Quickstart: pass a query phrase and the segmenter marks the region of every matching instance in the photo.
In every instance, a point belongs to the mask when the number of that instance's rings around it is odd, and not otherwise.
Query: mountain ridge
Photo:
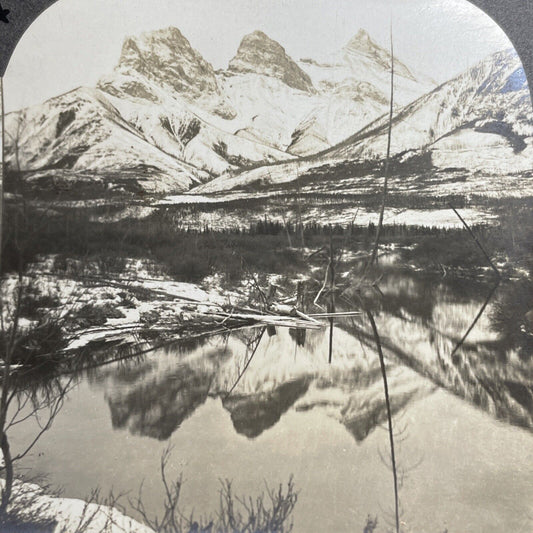
[[[138,181],[143,189],[152,178],[151,190],[184,192],[194,187],[203,192],[223,190],[247,183],[249,179],[269,182],[271,178],[270,165],[279,163],[287,182],[300,172],[300,163],[310,168],[332,160],[372,160],[383,157],[383,142],[390,87],[390,52],[378,45],[365,30],[359,30],[339,52],[335,61],[323,62],[310,59],[294,61],[281,45],[259,30],[244,36],[227,70],[215,71],[177,28],[171,27],[126,38],[115,70],[101,78],[96,88],[71,92],[7,117],[7,129],[15,132],[22,117],[26,122],[23,129],[41,132],[38,136],[22,136],[18,152],[22,171],[131,171],[142,168]],[[395,57],[395,100],[400,102],[396,108],[393,136],[393,154],[419,150],[439,142],[434,151],[441,164],[459,145],[463,160],[467,155],[469,143],[481,144],[485,153],[495,145],[509,162],[513,158],[498,139],[505,138],[529,153],[528,99],[524,94],[528,86],[517,56],[502,55],[487,59],[457,78],[435,88],[427,79],[417,81],[412,70]],[[15,164],[15,145],[8,142],[6,154],[12,169]],[[516,112],[506,111],[509,102],[516,105]],[[472,123],[472,134],[464,133]],[[409,101],[412,95],[421,93],[416,99]]]
[[[530,169],[533,146],[533,111],[527,85],[520,81],[521,62],[513,49],[493,54],[465,72],[439,86],[394,113],[391,152],[393,156],[408,157],[429,150],[434,165],[440,168],[453,167],[466,167],[474,171],[505,172],[520,172]],[[215,192],[252,184],[256,181],[264,181],[267,174],[271,183],[291,181],[319,166],[326,164],[334,166],[334,162],[349,161],[377,161],[384,157],[387,145],[388,113],[384,114],[338,144],[301,159],[299,163],[282,163],[278,166],[244,172],[237,176],[222,177],[208,184],[198,186],[197,190],[202,193]],[[516,90],[511,92],[510,85]],[[471,130],[471,135],[464,134]]]

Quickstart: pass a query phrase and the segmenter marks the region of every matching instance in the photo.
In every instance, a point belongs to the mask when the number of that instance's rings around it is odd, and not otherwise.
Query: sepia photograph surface
[[[0,532],[281,533],[529,533],[533,529],[533,107],[524,67],[510,40],[494,20],[466,0],[128,0],[58,0],[34,21],[18,44],[2,79],[2,152],[0,296]],[[12,24],[13,10],[2,0],[0,25]]]

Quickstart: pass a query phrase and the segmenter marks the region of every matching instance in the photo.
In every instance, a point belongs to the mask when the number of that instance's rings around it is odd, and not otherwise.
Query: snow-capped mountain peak
[[[235,56],[230,62],[227,70],[237,73],[255,73],[270,76],[279,79],[292,88],[308,92],[313,92],[313,85],[311,79],[286,52],[284,48],[276,41],[272,39],[262,32],[257,30],[245,36],[242,40]]]
[[[391,66],[391,55],[389,51],[374,41],[366,30],[360,29],[355,36],[352,37],[347,44],[343,47],[342,52],[344,59],[350,63],[354,63],[354,61],[368,60],[385,70],[390,70]],[[396,57],[394,61],[395,74],[413,81],[417,81],[409,68]]]
[[[233,118],[235,114],[222,95],[213,67],[194,49],[178,28],[169,27],[161,30],[143,33],[136,37],[129,37],[124,41],[119,62],[113,73],[101,79],[98,85],[101,89],[115,96],[130,96],[158,102],[161,98],[153,85],[167,90],[170,95],[183,97],[190,101],[199,100],[213,112],[225,118]]]
[[[345,47],[347,49],[355,49],[360,50],[365,48],[369,49],[376,48],[380,48],[372,39],[369,33],[365,30],[362,27],[350,40]]]
[[[393,118],[391,153],[401,163],[425,160],[426,168],[442,169],[463,169],[467,172],[495,175],[509,175],[530,171],[533,149],[533,124],[530,94],[519,57],[513,49],[493,54],[455,78],[445,83],[395,112]],[[388,114],[384,113],[376,121],[369,121],[367,126],[330,149],[298,161],[246,171],[235,177],[223,176],[197,188],[203,194],[260,183],[285,183],[307,175],[334,175],[338,164],[353,161],[379,161],[385,156],[388,130]],[[294,153],[301,148],[303,138],[309,146],[312,134],[320,133],[318,120],[308,120],[300,127],[292,147]],[[418,172],[415,166],[410,167],[413,172]],[[329,165],[330,171],[324,171]]]
[[[332,57],[294,61],[280,44],[259,30],[245,36],[227,70],[217,71],[195,50],[179,29],[171,27],[125,39],[117,68],[100,80],[97,89],[85,89],[64,95],[7,118],[7,129],[17,131],[20,119],[38,134],[21,140],[18,156],[23,170],[52,173],[101,172],[108,181],[123,171],[130,173],[137,189],[182,191],[220,176],[213,184],[203,185],[203,191],[221,190],[258,179],[267,183],[275,173],[269,163],[279,163],[280,178],[286,181],[299,172],[299,163],[320,166],[325,157],[333,160],[372,159],[382,157],[388,117],[391,54],[362,29]],[[434,166],[465,166],[464,157],[472,158],[474,144],[483,155],[497,144],[514,168],[523,168],[531,147],[530,103],[524,71],[515,53],[500,52],[439,87],[395,58],[393,156],[409,150],[431,149]],[[15,151],[8,141],[7,160],[13,165]],[[134,173],[143,168],[142,180]]]

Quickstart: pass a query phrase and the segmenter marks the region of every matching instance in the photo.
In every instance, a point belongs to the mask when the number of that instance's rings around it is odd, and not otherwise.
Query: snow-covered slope
[[[391,55],[361,29],[338,53],[319,61],[313,59],[293,60],[281,45],[259,30],[244,37],[227,70],[216,71],[175,27],[126,38],[119,61],[113,72],[101,78],[96,89],[79,89],[7,117],[7,159],[10,167],[28,171],[60,172],[104,174],[112,187],[119,174],[127,172],[144,191],[182,192],[202,184],[206,193],[255,183],[283,182],[330,162],[382,158],[386,147],[386,115],[389,99]],[[393,154],[422,149],[431,151],[436,166],[499,170],[519,171],[529,167],[532,148],[531,102],[518,56],[511,51],[494,55],[457,78],[433,90],[434,82],[395,59],[395,94],[396,110],[392,148]]]
[[[351,135],[386,109],[387,99],[381,87],[386,81],[388,53],[379,47],[363,32],[354,37],[342,51],[344,60],[331,66],[321,67],[311,61],[295,62],[280,44],[258,30],[245,36],[227,70],[218,72],[196,51],[178,29],[172,27],[126,38],[119,61],[113,72],[102,77],[96,89],[80,89],[8,117],[8,160],[13,168],[31,171],[47,169],[53,175],[54,169],[101,172],[140,171],[141,187],[153,191],[182,191],[222,174],[234,174],[243,168],[287,160],[330,147]],[[417,82],[406,67],[399,68],[414,94],[426,92],[427,84]]]
[[[531,169],[533,158],[533,109],[525,76],[516,52],[510,50],[494,54],[456,78],[440,86],[396,112],[393,121],[391,154],[406,162],[411,156],[427,154],[430,162],[437,168],[461,167],[473,172],[479,171],[497,174],[507,174]],[[222,191],[252,185],[280,184],[294,180],[299,177],[328,171],[333,176],[337,165],[347,161],[381,160],[386,154],[388,118],[386,114],[354,135],[330,149],[299,161],[261,167],[235,175],[225,175],[209,183],[198,187],[197,191],[202,193]]]
[[[11,167],[26,170],[47,170],[52,176],[55,171],[70,169],[74,171],[97,171],[108,174],[125,170],[137,172],[139,180],[143,181],[148,173],[152,178],[150,184],[145,184],[149,190],[183,190],[209,178],[208,174],[171,156],[147,140],[138,129],[124,119],[102,92],[96,89],[80,88],[23,111],[9,114],[6,118],[7,142],[7,162]]]
[[[172,155],[212,174],[217,175],[240,166],[290,158],[287,154],[261,143],[236,137],[233,133],[237,126],[235,119],[237,115],[216,76],[212,66],[195,50],[176,27],[144,34],[137,38],[129,38],[125,41],[120,61],[114,72],[100,80],[99,87],[110,95],[110,99],[126,120],[142,131],[149,141]]]
[[[7,158],[11,167],[27,171],[46,170],[52,175],[59,169],[70,169],[74,172],[86,171],[101,172],[139,172],[137,183],[147,191],[185,191],[195,184],[240,167],[288,159],[292,156],[276,148],[233,134],[239,125],[235,120],[236,114],[220,86],[212,66],[203,59],[175,27],[145,34],[139,37],[126,39],[119,62],[114,72],[100,79],[97,89],[80,89],[49,100],[43,104],[9,115],[7,121],[8,139]]]
[[[131,101],[125,97],[109,96],[109,99],[127,122],[133,125],[151,143],[172,156],[207,172],[213,176],[248,165],[290,159],[290,155],[270,146],[234,135],[209,122],[209,117],[202,119],[202,110],[186,104],[182,101],[166,98],[162,95],[161,100],[157,103],[145,101]]]
[[[374,42],[366,32],[360,31],[342,50],[326,58],[325,63],[306,58],[297,62],[288,56],[282,46],[261,32],[255,32],[244,37],[236,55],[230,62],[228,70],[219,73],[219,79],[242,125],[238,131],[239,135],[271,145],[296,155],[308,155],[328,148],[342,141],[385,112],[389,100],[390,54]],[[398,103],[405,104],[424,94],[435,87],[435,83],[422,76],[415,78],[409,69],[398,61],[399,91]]]
[[[255,73],[236,74],[229,72],[224,72],[219,75],[226,93],[232,104],[238,111],[238,118],[234,121],[235,133],[239,137],[266,144],[285,152],[292,142],[292,134],[302,119],[321,103],[318,95],[292,88],[277,78]]]
[[[519,59],[514,49],[494,54],[463,74],[441,86],[402,109],[394,118],[391,149],[393,154],[415,149],[425,149],[437,152],[435,162],[454,167],[452,151],[456,152],[457,163],[469,163],[471,155],[480,159],[479,164],[483,167],[486,162],[491,168],[491,153],[496,145],[507,150],[510,171],[530,168],[533,130],[533,110],[526,79]],[[382,157],[386,149],[386,138],[387,120],[384,116],[338,148],[332,150],[330,155],[345,158],[365,158]],[[449,152],[448,157],[443,158],[439,151]],[[465,157],[464,151],[471,153]]]
[[[289,152],[301,155],[308,155],[335,145],[351,135],[385,112],[389,104],[391,55],[387,50],[377,44],[365,30],[360,30],[341,50],[319,62],[312,59],[302,59],[299,64],[309,75],[320,92],[326,96],[320,103],[295,129]],[[436,84],[433,80],[409,68],[397,58],[394,62],[395,74],[395,99],[397,107],[405,105],[435,88]]]
[[[361,81],[352,76],[330,86],[324,96],[312,110],[297,124],[292,133],[290,145],[287,150],[295,154],[303,156],[319,152],[337,144],[351,135],[385,112],[388,101],[388,97],[382,92],[369,82]]]

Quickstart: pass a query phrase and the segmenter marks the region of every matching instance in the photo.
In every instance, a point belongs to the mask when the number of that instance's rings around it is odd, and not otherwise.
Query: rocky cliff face
[[[145,33],[137,37],[130,37],[125,40],[119,62],[113,74],[102,79],[99,83],[99,88],[116,96],[128,95],[138,98],[159,101],[157,92],[150,87],[153,83],[159,88],[163,88],[172,93],[194,102],[198,101],[207,106],[210,111],[224,118],[233,118],[235,114],[221,92],[213,67],[197,51],[193,49],[188,41],[176,27],[170,27],[163,30]]]
[[[244,37],[234,58],[230,61],[228,71],[238,73],[253,73],[266,75],[279,79],[291,88],[309,92],[313,92],[313,85],[310,78],[287,54],[284,48],[261,31],[256,31]]]

